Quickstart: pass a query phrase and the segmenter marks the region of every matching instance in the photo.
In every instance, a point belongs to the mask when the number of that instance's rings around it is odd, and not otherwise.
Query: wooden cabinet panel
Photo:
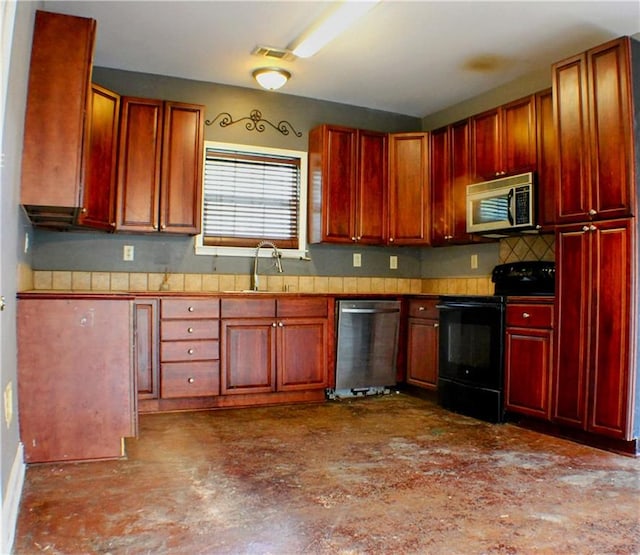
[[[283,298],[281,297],[276,299],[277,315],[279,318],[298,317],[308,317],[327,318],[329,307],[328,308],[329,300],[325,297],[291,298]]]
[[[163,319],[161,326],[161,333],[163,340],[183,341],[207,339],[218,339],[219,335],[219,321],[215,319],[189,320],[169,320]]]
[[[77,223],[82,226],[112,231],[115,227],[116,168],[119,120],[120,98],[118,94],[94,84],[91,86],[89,152],[85,177],[85,182],[82,206]]]
[[[158,319],[158,299],[135,299],[134,304],[134,369],[137,380],[138,399],[157,399],[159,392],[159,360]]]
[[[356,192],[355,217],[355,234],[357,242],[365,244],[382,244],[386,241],[388,220],[387,215],[388,152],[387,141],[387,134],[370,131],[358,130],[358,176]]]
[[[557,422],[581,428],[594,433],[624,439],[631,439],[633,415],[632,402],[634,398],[632,369],[631,338],[635,316],[632,311],[632,278],[635,266],[634,238],[635,226],[632,220],[615,220],[595,223],[588,226],[564,226],[558,229],[556,242],[558,265],[556,300],[558,319],[554,418]]]
[[[389,171],[389,243],[395,245],[428,245],[430,241],[430,223],[431,219],[430,206],[429,165],[428,145],[429,137],[428,133],[400,133],[389,135],[389,156],[390,160]]]
[[[163,336],[161,343],[161,362],[176,361],[219,359],[219,345],[218,341],[209,341],[205,340],[195,341],[165,341]]]
[[[221,318],[274,318],[276,314],[276,300],[274,297],[261,295],[260,298],[223,298],[221,301]]]
[[[133,385],[131,335],[131,304],[129,300],[21,299],[18,303],[17,331],[18,337],[18,385],[21,437],[25,450],[25,461],[30,463],[115,458],[122,456],[122,438],[136,434],[136,409]]]
[[[277,387],[278,391],[283,391],[317,389],[325,389],[328,385],[328,376],[327,372],[328,364],[328,351],[327,347],[328,335],[328,324],[326,319],[308,318],[296,318],[279,322],[278,332],[278,354]]]
[[[161,301],[162,319],[214,319],[220,317],[220,301],[217,299],[197,299],[193,298],[179,299],[169,299],[165,298]]]
[[[200,229],[201,191],[203,147],[203,106],[142,98],[122,97],[118,171],[117,230],[148,232],[160,231],[195,235]]]
[[[494,178],[502,172],[500,119],[499,111],[497,108],[472,116],[473,170],[476,180],[489,179]]]
[[[407,383],[429,389],[437,389],[438,367],[438,324],[437,320],[414,318],[409,318],[407,333],[408,333],[407,348]]]
[[[550,304],[538,304],[514,303],[508,305],[506,311],[506,326],[533,328],[553,328],[553,306]]]
[[[163,363],[161,396],[165,399],[178,398],[183,398],[219,395],[219,380],[220,372],[218,359],[209,361],[189,362],[188,363],[180,362]]]
[[[505,407],[507,411],[514,412],[548,420],[550,415],[550,396],[549,392],[552,360],[552,331],[548,329],[539,329],[508,327],[506,332],[505,353],[506,366],[505,373]]]
[[[91,74],[96,28],[96,20],[41,11],[36,11],[26,108],[21,180],[21,202],[33,222],[55,227],[66,227],[74,224],[77,213],[82,206],[82,193],[89,135],[89,101]]]
[[[254,319],[222,320],[221,333],[222,348],[221,359],[221,391],[223,395],[247,393],[265,393],[275,391],[276,354],[275,337],[276,329],[275,322],[271,319],[252,318]]]
[[[542,232],[553,231],[555,219],[555,204],[556,192],[558,188],[556,183],[557,177],[555,130],[553,115],[553,100],[552,89],[547,89],[536,94],[536,101],[537,131],[538,135],[537,146],[537,220]]]
[[[466,188],[471,182],[471,125],[468,119],[450,125],[450,142],[451,146],[450,161],[452,170],[452,191],[450,203],[452,237],[450,242],[458,244],[466,244],[475,241],[475,237],[468,234],[466,228]]]

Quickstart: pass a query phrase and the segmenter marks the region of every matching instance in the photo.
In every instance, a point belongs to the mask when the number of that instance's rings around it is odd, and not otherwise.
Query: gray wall
[[[19,263],[28,262],[23,254],[25,226],[29,227],[19,206],[20,174],[29,59],[35,9],[39,4],[18,1],[11,53],[11,59],[4,121],[0,122],[3,126],[2,152],[4,156],[2,171],[2,202],[0,206],[2,223],[0,281],[2,288],[1,294],[6,297],[6,308],[1,314],[2,321],[0,375],[2,392],[10,382],[13,390],[13,407],[14,419],[8,428],[4,420],[4,396],[2,396],[2,416],[0,426],[0,466],[3,510],[12,509],[7,504],[7,496],[18,492],[8,491],[10,474],[19,446],[19,435],[17,401],[17,373],[16,318],[17,267]],[[7,541],[13,537],[13,530],[3,528],[1,552],[8,548]],[[12,515],[2,514],[2,522],[9,528],[13,523],[8,520]]]

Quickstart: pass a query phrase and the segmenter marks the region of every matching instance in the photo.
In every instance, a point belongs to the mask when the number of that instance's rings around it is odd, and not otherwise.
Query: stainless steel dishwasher
[[[396,386],[396,368],[400,315],[400,301],[390,300],[339,300],[338,304],[336,376],[335,390],[328,390],[328,398],[370,395],[389,393],[388,387]]]

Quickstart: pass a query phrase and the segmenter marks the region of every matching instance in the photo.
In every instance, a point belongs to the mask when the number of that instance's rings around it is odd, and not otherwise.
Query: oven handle
[[[441,304],[437,304],[435,308],[442,310],[454,310],[462,308],[495,308],[499,309],[503,306],[499,303],[475,303],[471,302],[457,303],[453,303]]]

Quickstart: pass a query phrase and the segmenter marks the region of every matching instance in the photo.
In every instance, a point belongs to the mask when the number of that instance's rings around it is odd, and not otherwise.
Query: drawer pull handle
[[[419,306],[418,310],[420,311],[424,311],[425,309],[425,307],[421,306]]]
[[[189,306],[188,309],[189,312],[193,312],[194,311],[194,307],[193,306]]]
[[[531,315],[529,313],[525,312],[523,312],[522,317],[526,319],[530,318]]]
[[[190,326],[187,330],[189,334],[193,333],[194,329],[191,327]]]
[[[192,377],[189,377],[187,380],[187,381],[189,384],[193,384],[195,381],[196,380]]]
[[[435,328],[439,328],[439,323],[434,323],[433,327]]]
[[[191,349],[188,349],[187,353],[190,355],[192,355],[194,353],[194,349],[193,348],[189,348]]]

